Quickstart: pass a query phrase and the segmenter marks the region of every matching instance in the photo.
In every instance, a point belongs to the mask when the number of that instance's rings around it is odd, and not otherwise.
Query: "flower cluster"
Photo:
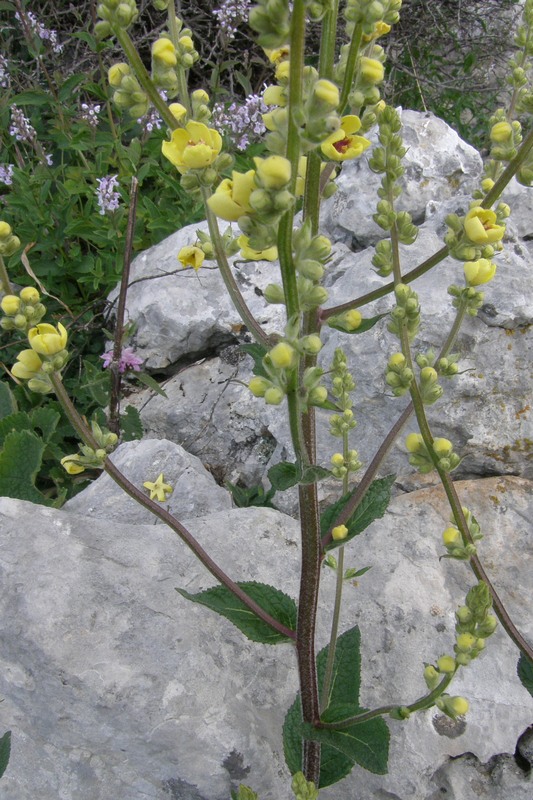
[[[36,325],[42,318],[46,312],[46,308],[40,301],[40,296],[37,290],[32,287],[24,287],[18,295],[5,294],[0,304],[0,307],[5,316],[0,319],[0,325],[3,330],[27,332],[31,327]]]
[[[11,185],[13,181],[14,165],[10,164],[0,164],[0,183],[7,185]]]
[[[222,0],[220,7],[213,10],[213,13],[218,19],[222,36],[228,41],[234,38],[240,23],[247,20],[250,7],[250,0]]]
[[[143,363],[143,359],[136,355],[131,348],[124,348],[121,352],[118,367],[119,373],[125,373],[127,370],[140,371]],[[113,362],[113,352],[111,349],[100,356],[103,361],[103,368],[109,368]]]
[[[220,133],[227,135],[237,149],[242,150],[263,135],[266,130],[262,115],[267,112],[268,108],[260,95],[252,94],[247,97],[243,103],[233,103],[228,107],[221,103],[216,103],[213,109],[213,124]]]
[[[117,174],[97,179],[98,186],[96,190],[97,201],[99,206],[99,214],[103,215],[107,212],[114,212],[119,206],[121,198],[119,192],[116,190],[119,185]]]
[[[0,88],[8,88],[10,83],[9,72],[9,66],[8,62],[6,58],[0,54]]]
[[[87,445],[80,446],[80,452],[68,455],[61,459],[61,464],[68,474],[73,475],[79,474],[85,471],[85,469],[102,469],[104,465],[107,454],[113,450],[118,442],[118,436],[114,433],[105,428],[101,427],[94,419],[91,423],[91,428],[92,434],[97,444],[97,448],[93,448]]]
[[[25,141],[31,143],[36,139],[36,132],[29,120],[24,114],[21,109],[15,105],[11,105],[11,122],[8,133],[18,141],[23,142]]]
[[[62,52],[64,45],[59,42],[57,32],[54,30],[47,29],[38,19],[34,13],[26,10],[25,15],[27,23],[32,33],[36,35],[44,42],[48,43],[54,53],[59,54]],[[17,11],[15,14],[17,21],[24,22]]]
[[[80,118],[87,122],[94,130],[98,125],[98,115],[101,110],[101,105],[94,103],[81,103],[81,109]]]

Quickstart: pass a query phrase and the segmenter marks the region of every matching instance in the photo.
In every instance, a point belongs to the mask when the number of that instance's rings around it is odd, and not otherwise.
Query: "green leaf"
[[[82,74],[75,74],[70,76],[64,81],[59,90],[58,95],[60,101],[63,102],[67,100],[72,99],[72,95],[74,91],[78,86],[86,81],[86,75]]]
[[[271,488],[266,492],[263,486],[259,484],[249,487],[240,487],[229,482],[225,485],[231,493],[234,502],[237,507],[242,508],[255,506],[256,507],[262,507],[275,508],[271,501],[275,493],[275,489]]]
[[[18,106],[31,105],[39,106],[52,104],[52,96],[43,91],[30,90],[19,93],[11,98],[11,103]]]
[[[384,313],[371,318],[366,318],[362,320],[360,326],[354,330],[348,330],[340,321],[336,321],[334,317],[330,318],[327,323],[329,327],[330,327],[348,334],[358,334],[363,333],[371,329],[375,324],[388,315]]]
[[[262,377],[269,378],[268,374],[263,365],[262,360],[268,351],[265,347],[256,343],[247,344],[241,345],[241,350],[249,354],[252,358],[254,362],[253,371],[254,375]]]
[[[267,474],[273,488],[277,491],[283,491],[299,483],[302,473],[299,465],[295,463],[285,462],[274,465],[269,469]]]
[[[48,406],[42,406],[33,410],[30,415],[31,424],[34,430],[37,429],[41,434],[45,442],[48,443],[55,432],[61,417],[59,413]]]
[[[533,663],[522,653],[518,662],[517,671],[518,676],[521,682],[528,692],[533,696]]]
[[[10,756],[11,742],[11,731],[7,731],[0,739],[0,779],[3,775],[7,767],[9,760]]]
[[[128,405],[125,410],[125,413],[120,415],[121,430],[123,435],[122,437],[124,441],[131,441],[141,439],[143,434],[143,426],[139,412],[135,407]]]
[[[49,501],[35,488],[35,479],[41,466],[45,443],[33,433],[27,430],[10,432],[5,438],[3,448],[0,454],[0,495],[25,500],[38,504],[51,505]]]
[[[302,484],[312,484],[332,475],[331,471],[323,467],[316,465],[312,465],[305,468],[299,482]]]
[[[135,378],[141,383],[154,391],[165,398],[168,398],[165,392],[151,375],[143,372],[138,372],[140,373],[135,373]]]
[[[258,800],[258,795],[249,787],[245,785],[241,784],[237,792],[231,791],[232,800]]]
[[[363,499],[353,514],[345,524],[348,529],[348,534],[345,539],[337,541],[333,540],[326,545],[324,549],[329,550],[345,544],[363,531],[376,519],[383,517],[390,501],[391,488],[396,475],[389,475],[383,478],[373,481]],[[321,535],[325,536],[350,498],[357,489],[345,495],[338,501],[323,512],[321,516]]]
[[[176,589],[182,596],[194,602],[204,605],[228,619],[252,641],[269,644],[291,641],[290,638],[275,630],[265,622],[260,619],[231,592],[224,586],[220,585],[193,595],[182,589]],[[291,630],[296,630],[297,609],[294,600],[284,593],[274,587],[256,582],[241,582],[237,585],[265,611],[278,621]]]
[[[7,382],[3,380],[0,380],[0,419],[10,415],[17,411],[17,405],[15,399]]]
[[[283,728],[284,751],[288,768],[293,774],[302,768],[302,740],[306,738],[322,742],[322,755],[319,788],[324,788],[337,782],[347,775],[356,763],[373,772],[384,774],[387,769],[389,733],[384,720],[377,718],[352,726],[344,731],[316,729],[302,723],[301,702],[298,694],[295,702],[288,711]],[[324,717],[325,721],[345,719],[363,711],[359,706],[360,672],[360,630],[356,627],[341,635],[337,641],[329,707]],[[328,646],[317,655],[317,673],[319,685],[322,687],[327,660]]]

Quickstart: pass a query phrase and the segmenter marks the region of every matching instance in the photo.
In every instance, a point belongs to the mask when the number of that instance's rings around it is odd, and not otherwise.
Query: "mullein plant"
[[[460,370],[452,348],[464,317],[477,314],[485,295],[480,288],[494,279],[510,208],[498,198],[513,175],[526,185],[533,183],[533,130],[524,133],[516,116],[533,113],[533,95],[528,82],[533,54],[533,0],[526,0],[509,77],[511,91],[508,109],[499,109],[490,120],[491,153],[480,185],[465,216],[449,215],[444,247],[408,273],[402,270],[399,245],[411,245],[419,233],[408,212],[396,210],[404,167],[400,115],[380,99],[386,53],[378,42],[399,19],[401,0],[347,0],[341,15],[334,0],[262,0],[250,9],[249,22],[272,67],[273,81],[263,92],[266,155],[254,159],[254,168],[242,173],[232,170],[233,160],[211,122],[211,100],[203,90],[189,91],[188,72],[198,58],[192,33],[176,16],[173,2],[154,0],[154,7],[167,12],[167,26],[152,43],[151,73],[137,54],[128,31],[140,13],[134,0],[100,0],[96,36],[117,38],[127,60],[109,68],[109,82],[115,105],[136,119],[154,108],[169,130],[161,154],[174,165],[186,190],[204,200],[209,230],[177,254],[183,266],[200,270],[205,259],[214,260],[244,325],[255,338],[255,369],[248,388],[258,400],[287,412],[296,461],[278,466],[268,473],[276,489],[298,487],[301,529],[301,584],[297,602],[274,587],[236,582],[213,562],[187,529],[163,507],[172,489],[162,474],[138,487],[125,478],[108,455],[118,439],[94,422],[90,428],[76,411],[61,382],[61,371],[68,357],[66,329],[40,322],[44,312],[38,294],[27,289],[12,295],[4,268],[3,326],[27,335],[30,348],[21,352],[11,373],[36,391],[55,392],[83,442],[79,453],[62,460],[66,471],[77,472],[101,465],[122,488],[169,525],[194,552],[221,585],[216,589],[217,607],[254,641],[294,645],[301,689],[287,716],[282,737],[296,797],[315,798],[319,789],[345,777],[356,763],[379,774],[387,771],[389,731],[384,719],[406,720],[412,713],[435,707],[452,718],[466,714],[469,701],[447,692],[457,671],[470,665],[482,652],[499,619],[525,659],[533,659],[533,650],[516,628],[491,585],[477,551],[482,534],[473,513],[462,505],[450,476],[462,459],[451,441],[433,436],[425,408],[440,401],[443,385]],[[355,628],[338,635],[343,583],[367,570],[344,569],[344,546],[386,510],[392,478],[375,479],[379,465],[413,413],[419,428],[404,440],[410,463],[421,473],[437,471],[449,501],[452,521],[443,534],[443,557],[468,561],[477,580],[456,612],[456,639],[435,663],[421,663],[421,697],[361,711],[358,694],[359,631]],[[378,275],[391,279],[382,288],[333,308],[322,308],[329,295],[323,284],[333,244],[319,232],[320,201],[335,190],[335,175],[342,162],[361,158],[366,152],[371,169],[382,176],[374,218],[385,234],[374,250],[373,265]],[[360,307],[389,292],[396,301],[387,321],[391,348],[384,372],[384,391],[411,398],[365,472],[349,440],[357,421],[353,410],[355,385],[343,348],[337,348],[331,365],[317,363],[327,325],[347,335],[366,333],[380,318],[364,319]],[[412,282],[450,255],[463,265],[463,279],[448,288],[456,317],[439,353],[416,351],[422,311]],[[269,337],[247,307],[233,276],[228,258],[238,253],[243,260],[267,259],[280,262],[265,293],[266,302],[286,306],[286,327]],[[315,654],[315,627],[322,562],[338,573],[330,646]],[[330,431],[339,445],[330,457],[330,470],[319,466],[315,446],[315,408],[331,410]],[[316,484],[325,477],[336,479],[341,487],[339,500],[320,514]],[[315,66],[305,63],[305,33],[309,22],[322,24],[320,51]],[[20,245],[8,225],[0,222],[0,253]],[[213,589],[191,598],[214,607]],[[256,798],[254,791],[242,786],[236,798]],[[367,133],[376,129],[379,143],[372,149]],[[242,608],[252,612],[250,625],[242,625]],[[347,42],[337,51],[339,37]]]

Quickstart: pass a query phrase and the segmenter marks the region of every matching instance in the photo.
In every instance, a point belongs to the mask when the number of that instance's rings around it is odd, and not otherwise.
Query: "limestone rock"
[[[417,224],[424,221],[427,203],[436,197],[443,201],[461,194],[469,194],[476,186],[482,171],[482,162],[479,153],[471,146],[464,142],[452,128],[431,113],[403,110],[401,114],[402,124],[402,133],[407,150],[404,160],[405,173],[402,179],[403,192],[397,203],[398,210],[408,210]],[[338,191],[334,196],[324,203],[322,223],[325,231],[335,241],[342,241],[354,249],[362,249],[384,237],[383,231],[372,219],[377,200],[376,190],[380,185],[381,177],[370,170],[366,157],[345,164],[337,181]],[[377,141],[375,133],[371,140]]]
[[[178,518],[199,517],[211,512],[231,508],[231,499],[227,492],[217,485],[213,477],[205,468],[200,460],[177,444],[162,438],[123,443],[111,454],[111,459],[130,481],[141,489],[145,481],[154,482],[162,472],[165,482],[174,489],[164,506]],[[65,504],[64,509],[76,513],[81,513],[96,517],[121,521],[126,518],[134,524],[161,524],[159,520],[126,494],[107,474],[103,474]]]
[[[0,615],[4,627],[0,679],[2,726],[13,731],[12,758],[1,785],[4,800],[55,800],[62,796],[86,800],[228,800],[230,788],[241,781],[253,787],[263,800],[289,796],[281,743],[281,723],[296,690],[295,661],[288,645],[272,647],[250,643],[230,623],[176,595],[175,586],[193,592],[214,583],[206,571],[165,526],[142,525],[77,514],[5,498],[0,501],[2,540]],[[362,704],[410,703],[424,692],[422,665],[453,649],[454,612],[474,580],[466,564],[437,560],[442,551],[440,536],[449,515],[441,490],[428,489],[395,498],[387,514],[349,545],[346,565],[373,566],[356,586],[346,586],[341,626],[360,625],[363,645]],[[533,701],[516,677],[517,651],[500,629],[488,642],[486,652],[457,678],[452,691],[469,697],[471,710],[463,723],[445,727],[436,711],[423,712],[404,723],[390,721],[392,740],[388,775],[377,776],[357,768],[347,780],[321,793],[325,800],[371,800],[385,796],[402,800],[426,800],[442,786],[458,786],[454,758],[470,752],[484,765],[500,753],[514,753],[517,740],[533,721]],[[474,511],[486,536],[480,547],[482,559],[510,613],[531,641],[533,626],[526,613],[532,592],[533,554],[528,526],[533,512],[533,485],[522,479],[508,477],[458,484],[460,499]],[[227,510],[186,521],[187,527],[234,578],[269,582],[296,597],[299,562],[297,523],[277,511],[255,508]],[[318,646],[326,644],[334,580],[329,572],[323,578],[318,631]],[[523,798],[524,777],[508,769],[500,784],[508,797]],[[476,778],[487,797],[496,799],[493,776],[477,769]],[[476,800],[480,793],[462,794],[455,788],[454,800]]]

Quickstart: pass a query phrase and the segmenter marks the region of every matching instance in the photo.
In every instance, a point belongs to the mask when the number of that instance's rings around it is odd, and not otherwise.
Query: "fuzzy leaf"
[[[303,723],[299,694],[286,715],[283,731],[285,757],[289,770],[294,773],[302,769],[302,742],[305,737],[322,743],[322,755],[320,777],[320,789],[335,783],[348,774],[356,763],[373,772],[383,774],[387,768],[389,732],[383,719],[377,719],[355,725],[344,731],[317,729]],[[361,711],[359,704],[360,672],[360,630],[356,627],[339,636],[337,643],[329,708],[324,717],[330,716],[331,720],[347,718]],[[323,684],[328,648],[326,647],[317,655],[317,671],[319,686]]]
[[[253,371],[254,375],[267,378],[269,377],[263,365],[262,360],[268,351],[265,347],[256,343],[250,343],[248,344],[241,345],[241,350],[249,354],[252,358],[254,362]]]
[[[528,692],[533,696],[533,664],[522,652],[517,667],[517,673],[521,682]]]
[[[260,619],[231,592],[224,586],[220,585],[195,594],[191,594],[185,590],[177,588],[178,593],[193,602],[204,605],[228,619],[252,641],[268,644],[275,644],[292,640],[276,630]],[[297,609],[294,600],[284,593],[274,587],[256,582],[241,582],[237,584],[265,611],[278,621],[291,630],[296,630]]]
[[[17,411],[17,407],[16,402],[7,382],[3,380],[0,380],[0,419],[10,415]]]
[[[369,330],[380,320],[388,314],[380,314],[371,318],[366,318],[362,320],[360,326],[354,330],[348,330],[343,326],[341,322],[337,322],[332,318],[328,320],[328,326],[337,330],[350,334],[358,334],[363,333]]]
[[[38,504],[51,505],[49,501],[35,488],[35,478],[41,466],[45,443],[33,433],[27,430],[10,432],[5,438],[3,448],[0,454],[0,495],[25,500]]]
[[[124,441],[138,440],[142,438],[143,432],[143,426],[139,412],[135,407],[128,405],[125,410],[124,414],[120,414],[120,422]]]
[[[365,496],[353,514],[345,524],[348,529],[348,534],[345,539],[336,541],[333,540],[326,545],[324,549],[329,550],[345,544],[363,531],[376,519],[383,517],[390,501],[390,494],[392,485],[395,479],[395,475],[391,475],[373,481]],[[338,501],[323,512],[321,516],[321,533],[324,537],[332,526],[335,520],[354,492],[345,495]]]
[[[273,488],[277,491],[283,491],[296,485],[300,481],[301,475],[301,470],[299,464],[287,462],[283,462],[275,465],[269,469],[267,474]]]
[[[9,760],[10,756],[11,742],[11,731],[7,731],[0,739],[0,778],[2,777],[7,767]]]
[[[135,377],[138,381],[154,391],[161,396],[162,396],[167,400],[167,396],[165,392],[151,375],[143,372],[135,373]]]

